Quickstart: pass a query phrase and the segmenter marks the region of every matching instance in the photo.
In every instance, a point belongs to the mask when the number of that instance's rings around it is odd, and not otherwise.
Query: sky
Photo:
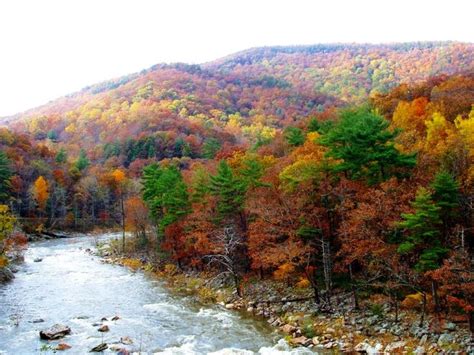
[[[287,0],[95,0],[0,0],[0,117],[14,114],[76,91],[88,85],[138,71],[160,62],[176,62],[199,63],[213,60],[234,52],[257,46],[286,45],[344,42],[375,43],[432,40],[451,40],[473,42],[472,16],[474,12],[474,1],[470,0]]]

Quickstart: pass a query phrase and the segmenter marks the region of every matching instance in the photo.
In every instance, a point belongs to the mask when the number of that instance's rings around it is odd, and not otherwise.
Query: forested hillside
[[[252,49],[205,65],[157,65],[138,74],[99,84],[15,117],[1,133],[0,179],[3,202],[21,217],[40,217],[43,227],[77,228],[84,226],[121,224],[122,214],[127,228],[136,237],[128,248],[148,248],[158,252],[162,259],[183,269],[223,270],[232,278],[239,293],[247,274],[272,277],[313,289],[316,298],[329,295],[337,287],[349,287],[355,300],[362,291],[376,291],[401,301],[410,294],[422,300],[424,310],[469,315],[472,327],[474,287],[471,265],[473,232],[474,150],[474,45],[459,43],[418,43],[393,45],[327,45]]]

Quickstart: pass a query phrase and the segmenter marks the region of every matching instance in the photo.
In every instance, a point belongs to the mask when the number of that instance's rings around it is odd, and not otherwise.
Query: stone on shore
[[[15,277],[11,270],[9,268],[5,267],[4,268],[0,268],[0,283],[11,281]]]
[[[284,332],[285,333],[290,334],[294,333],[297,329],[297,328],[289,324],[286,324],[281,327],[280,326],[280,330]]]
[[[300,336],[300,337],[293,338],[289,341],[294,345],[303,346],[307,346],[311,344],[312,344],[312,340],[304,336]]]

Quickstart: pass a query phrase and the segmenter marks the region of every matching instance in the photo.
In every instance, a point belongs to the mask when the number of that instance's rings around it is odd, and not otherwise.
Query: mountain
[[[171,64],[159,64],[140,72],[90,86],[80,91],[2,121],[16,131],[30,134],[38,141],[46,141],[57,149],[65,146],[74,156],[83,147],[94,158],[108,158],[104,151],[115,145],[115,151],[131,140],[143,147],[150,143],[142,142],[153,140],[156,148],[134,154],[126,159],[126,165],[138,157],[147,158],[160,151],[158,158],[177,156],[184,145],[190,157],[201,156],[203,144],[210,139],[235,144],[254,144],[268,139],[283,127],[329,108],[361,103],[402,83],[417,83],[433,76],[474,70],[474,44],[453,42],[424,42],[395,44],[331,44],[304,46],[253,48],[203,65]]]

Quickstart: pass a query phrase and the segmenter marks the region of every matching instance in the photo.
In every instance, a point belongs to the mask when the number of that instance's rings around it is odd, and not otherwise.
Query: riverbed
[[[161,353],[166,354],[204,354],[216,352],[220,354],[260,354],[291,353],[278,334],[263,321],[247,318],[236,312],[229,311],[217,306],[206,306],[199,304],[192,298],[180,297],[170,294],[161,281],[117,265],[103,264],[99,258],[85,251],[93,247],[95,240],[86,236],[57,240],[51,240],[32,243],[25,254],[25,262],[19,266],[14,281],[0,286],[0,354],[30,354],[51,353],[59,341],[44,341],[39,339],[39,331],[58,323],[68,325],[73,332],[61,340],[71,346],[65,353],[74,354],[88,353],[91,348],[101,343],[119,344],[121,338],[127,337],[134,342],[120,347],[145,354]],[[97,332],[101,324],[107,324],[111,331],[105,333]],[[115,235],[103,235],[102,238],[113,238]],[[120,319],[111,321],[116,316]],[[104,352],[114,353],[109,349]]]

